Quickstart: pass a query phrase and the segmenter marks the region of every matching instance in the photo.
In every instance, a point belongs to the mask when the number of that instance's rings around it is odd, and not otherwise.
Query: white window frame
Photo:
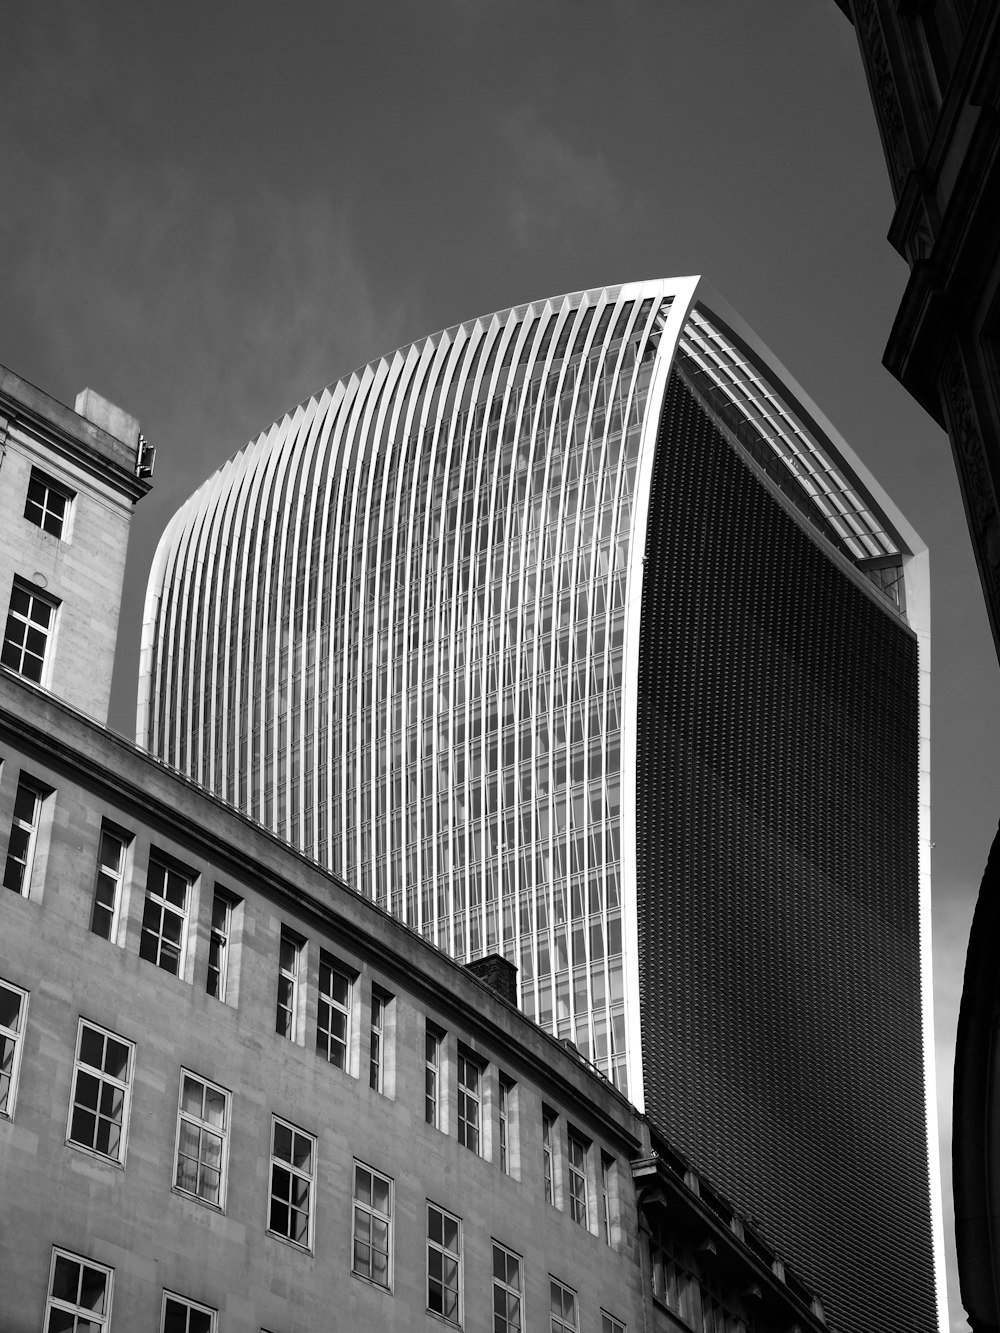
[[[542,1122],[542,1146],[544,1195],[546,1203],[554,1206],[556,1202],[555,1187],[553,1134],[555,1126],[555,1116],[543,1107]]]
[[[447,1322],[460,1326],[463,1321],[462,1220],[447,1210],[427,1201],[427,1238],[426,1249],[427,1259],[426,1282],[427,1309]],[[448,1247],[445,1227],[445,1219],[456,1226],[456,1249]],[[454,1317],[445,1312],[445,1293],[455,1290],[456,1304]],[[441,1288],[440,1309],[432,1303],[431,1281]],[[454,1266],[456,1286],[454,1288],[445,1281],[449,1260]],[[441,1234],[441,1240],[435,1240],[432,1235],[434,1215],[440,1220],[437,1228]],[[440,1277],[432,1276],[432,1264],[440,1269]]]
[[[378,987],[373,985],[371,1000],[369,1082],[371,1089],[379,1093],[384,1093],[386,1048],[385,1042],[388,1010],[392,997]]]
[[[131,835],[104,820],[101,830],[90,925],[91,932],[113,943],[118,944],[128,855],[132,839]],[[117,844],[118,853],[113,865],[111,858],[104,860],[106,844]],[[98,925],[98,911],[107,915],[107,934]],[[102,887],[110,892],[110,905],[100,900]]]
[[[216,1333],[217,1325],[217,1311],[213,1308],[164,1288],[161,1306],[160,1326],[160,1333],[165,1329],[168,1301],[182,1307],[185,1313],[185,1326],[184,1333],[191,1333],[191,1317],[192,1313],[208,1316],[208,1333]]]
[[[282,925],[279,943],[279,961],[275,1029],[279,1035],[293,1041],[298,1039],[300,1000],[300,981],[303,961],[304,941]]]
[[[26,495],[23,517],[29,522],[59,540],[69,541],[71,520],[75,493],[68,487],[32,465]],[[44,493],[40,499],[31,496],[32,487],[40,487]],[[50,504],[50,496],[55,497],[61,502],[61,511]],[[58,530],[46,521],[51,517]],[[28,510],[37,510],[37,516]]]
[[[352,1273],[363,1280],[388,1291],[392,1291],[393,1265],[393,1198],[394,1184],[393,1179],[355,1159],[354,1166],[352,1227]],[[375,1202],[374,1181],[380,1182],[386,1188],[386,1209],[379,1208]],[[385,1255],[385,1281],[375,1275],[375,1253]],[[384,1232],[384,1249],[375,1242],[376,1232],[381,1228]],[[359,1264],[359,1247],[368,1254],[367,1264]],[[369,1178],[366,1199],[363,1175]],[[362,1233],[367,1228],[367,1239],[359,1231],[359,1223]]]
[[[492,1246],[493,1270],[493,1333],[520,1333],[523,1328],[524,1279],[522,1256],[493,1239]],[[516,1266],[516,1284],[511,1282],[511,1260]],[[503,1277],[498,1274],[498,1258],[503,1262]],[[498,1310],[498,1299],[503,1301],[503,1311]],[[512,1309],[512,1302],[516,1303]]]
[[[272,1115],[271,1128],[270,1163],[268,1187],[268,1208],[267,1233],[301,1250],[312,1252],[315,1206],[316,1149],[317,1141],[314,1136],[276,1115]],[[272,1225],[275,1203],[287,1210],[291,1223],[293,1213],[304,1214],[306,1222],[306,1240],[297,1239],[285,1229],[281,1231]],[[288,1177],[289,1187],[297,1180],[305,1185],[305,1208],[296,1202],[290,1188],[283,1196],[275,1193],[275,1171]],[[291,1135],[291,1156],[278,1155],[275,1145],[276,1130],[279,1126]],[[307,1169],[296,1163],[298,1139],[309,1143],[309,1163]]]
[[[193,886],[196,877],[193,872],[179,865],[165,854],[153,847],[149,856],[139,950],[140,956],[162,970],[183,980],[185,974],[188,932]],[[180,906],[169,897],[174,881],[183,886],[183,905]],[[164,924],[169,919],[177,923],[178,941],[171,940],[164,932]],[[162,882],[158,888],[153,885],[154,868],[157,873],[162,872]],[[153,923],[158,917],[158,923],[154,929]],[[156,941],[151,947],[146,941]]]
[[[52,1313],[57,1312],[74,1316],[74,1330],[79,1319],[89,1326],[96,1326],[102,1333],[110,1328],[111,1311],[113,1294],[114,1268],[57,1246],[53,1245],[45,1310],[45,1329],[49,1327]],[[81,1304],[84,1268],[103,1275],[106,1279],[103,1308],[100,1313]],[[77,1281],[77,1299],[73,1301],[55,1294],[56,1268],[60,1260],[80,1266]]]
[[[577,1292],[550,1274],[550,1333],[579,1333],[579,1312]],[[560,1307],[559,1314],[552,1308],[558,1293]],[[571,1307],[568,1314],[566,1308],[568,1298]]]
[[[444,1036],[428,1022],[425,1033],[425,1123],[440,1129],[442,1054]]]
[[[67,1142],[77,1149],[121,1166],[125,1165],[135,1053],[134,1043],[99,1025],[81,1017],[79,1021],[67,1130]],[[124,1079],[107,1071],[104,1066],[110,1041],[126,1048],[126,1074]],[[85,1030],[102,1037],[102,1066],[97,1066],[81,1057],[81,1047]],[[119,1127],[119,1136],[116,1150],[112,1152],[96,1146],[98,1139],[97,1131],[103,1121]],[[76,1110],[83,1115],[94,1116],[95,1130],[90,1142],[72,1137]],[[78,1102],[78,1092],[81,1076],[98,1082],[97,1109],[86,1103]],[[118,1117],[110,1116],[101,1112],[105,1088],[121,1094]]]
[[[567,1134],[567,1158],[569,1181],[569,1213],[573,1220],[589,1230],[590,1224],[590,1196],[588,1175],[590,1144],[574,1131],[570,1129]]]
[[[24,1036],[26,1025],[29,992],[4,979],[0,979],[0,989],[17,997],[17,1010],[14,1026],[0,1022],[0,1093],[4,1094],[0,1107],[0,1118],[14,1119]]]
[[[483,1156],[483,1098],[485,1078],[485,1068],[479,1059],[459,1046],[457,1058],[457,1109],[458,1141],[477,1156]],[[474,1084],[467,1081],[471,1069],[475,1074]]]
[[[609,1313],[608,1311],[601,1309],[602,1333],[627,1333],[626,1327],[625,1323]]]
[[[355,975],[331,955],[322,950],[320,954],[317,1005],[316,1049],[332,1066],[351,1073],[352,1014],[354,1007]],[[340,982],[346,998],[342,1001],[336,994]],[[343,1029],[342,1035],[337,1034],[338,1019]]]
[[[182,1067],[179,1082],[177,1124],[175,1139],[173,1186],[179,1192],[221,1212],[225,1210],[227,1184],[231,1105],[231,1095],[229,1091],[189,1069]],[[194,1163],[196,1178],[194,1189],[181,1182],[182,1135],[186,1128],[197,1135],[196,1156],[185,1150],[184,1159]],[[222,1100],[222,1120],[221,1125],[205,1115],[209,1092]],[[215,1200],[202,1190],[203,1173],[218,1170],[218,1196]],[[201,1104],[199,1112],[185,1104],[186,1083],[192,1092],[201,1089]],[[218,1168],[212,1167],[205,1159],[205,1148],[213,1141],[218,1141]]]
[[[232,947],[233,915],[237,903],[233,896],[216,885],[213,891],[212,912],[209,936],[209,956],[206,980],[206,993],[223,1003],[227,1002],[230,977],[230,966]]]
[[[512,1106],[515,1084],[510,1078],[501,1072],[498,1077],[498,1115],[499,1137],[499,1164],[502,1172],[509,1175],[513,1173],[512,1162],[512,1145],[511,1138],[513,1121]]]
[[[22,774],[18,781],[4,870],[4,887],[22,897],[29,898],[33,866],[44,801],[50,792],[34,779]],[[33,800],[30,817],[18,813],[18,806],[21,802],[23,794]],[[23,850],[17,854],[13,850],[16,832],[22,834],[25,840]],[[21,867],[15,874],[19,882],[16,887],[8,881],[13,867]]]
[[[47,685],[51,668],[51,645],[55,634],[60,602],[35,585],[16,575],[13,580],[0,658],[4,666],[44,689]],[[43,622],[35,618],[33,612],[36,604],[47,608],[49,613]],[[29,658],[40,663],[37,674],[24,670],[25,662]],[[14,600],[17,593],[28,599],[24,611],[15,609]],[[29,635],[34,636],[29,650]]]

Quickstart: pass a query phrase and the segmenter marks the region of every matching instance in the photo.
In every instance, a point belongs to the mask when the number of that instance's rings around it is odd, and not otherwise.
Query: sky
[[[833,0],[352,0],[278,4],[263,0],[174,0],[170,5],[52,0],[6,7],[0,55],[0,361],[65,404],[89,386],[136,416],[157,454],[154,486],[133,521],[111,722],[132,735],[143,594],[155,544],[172,512],[220,463],[294,405],[363,363],[424,334],[525,301],[633,279],[700,273],[734,306],[832,421],[929,545],[932,571],[932,809],[936,1039],[952,1329],[965,1328],[955,1275],[950,1210],[951,1069],[965,949],[974,900],[996,824],[997,666],[946,437],[880,365],[908,270],[886,241],[893,203],[853,30]]]

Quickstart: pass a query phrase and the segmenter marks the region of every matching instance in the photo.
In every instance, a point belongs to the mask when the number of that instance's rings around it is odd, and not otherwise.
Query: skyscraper
[[[724,1187],[816,1288],[840,1330],[934,1326],[938,1191],[928,1146],[930,1047],[927,561],[918,537],[830,426],[741,322],[696,278],[581,292],[463,324],[374,362],[297,409],[227,463],[179,511],[164,534],[150,577],[141,665],[138,737],[158,755],[231,801],[459,958],[499,950],[517,964],[520,1006],[576,1045]]]

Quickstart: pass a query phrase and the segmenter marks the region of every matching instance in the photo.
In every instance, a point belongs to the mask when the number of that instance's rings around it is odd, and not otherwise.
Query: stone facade
[[[77,402],[86,415],[70,410],[0,366],[0,595],[5,619],[10,616],[14,586],[51,609],[39,683],[99,721],[107,720],[129,529],[134,506],[150,487],[139,472],[142,451],[137,421],[86,389]],[[6,626],[16,636],[24,624],[10,625]],[[5,649],[4,662],[17,648]]]
[[[820,1307],[718,1196],[654,1137],[643,1117],[600,1075],[462,967],[247,819],[62,703],[5,671],[0,673],[0,831],[17,825],[16,795],[23,782],[44,793],[21,893],[0,890],[0,974],[16,1053],[0,1126],[0,1176],[4,1180],[3,1327],[17,1333],[43,1327],[54,1255],[109,1276],[110,1329],[156,1328],[167,1300],[186,1302],[211,1330],[298,1333],[334,1326],[362,1330],[548,1328],[553,1280],[571,1300],[572,1329],[611,1333],[621,1330],[822,1328]],[[391,1221],[385,1274],[360,1275],[355,1166],[389,1181]],[[437,1311],[428,1276],[428,1207],[460,1222],[457,1318]],[[274,1118],[310,1147],[300,1232],[276,1203]],[[111,1084],[128,1098],[100,1104],[110,1138],[87,1118],[85,1042],[96,1033],[129,1052]],[[494,1325],[496,1245],[519,1261],[521,1323]],[[191,1087],[212,1090],[224,1114],[184,1120]],[[205,1139],[185,1156],[184,1121],[222,1142],[220,1179]],[[343,1008],[324,1006],[332,968],[347,980]],[[434,1087],[428,1088],[428,1032],[436,1042]],[[163,866],[184,890],[163,895]],[[23,995],[17,1024],[10,1021],[10,995]],[[212,914],[223,894],[229,915]],[[282,942],[298,951],[293,969]]]

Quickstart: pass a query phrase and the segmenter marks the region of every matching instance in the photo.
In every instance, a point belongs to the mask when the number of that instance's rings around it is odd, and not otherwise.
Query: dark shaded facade
[[[935,1328],[936,1324],[920,1023],[916,800],[918,694],[916,638],[901,617],[886,612],[860,579],[820,552],[677,374],[667,392],[653,478],[640,672],[638,863],[639,947],[647,1111],[666,1133],[752,1214],[780,1253],[793,1253],[840,1330]]]

